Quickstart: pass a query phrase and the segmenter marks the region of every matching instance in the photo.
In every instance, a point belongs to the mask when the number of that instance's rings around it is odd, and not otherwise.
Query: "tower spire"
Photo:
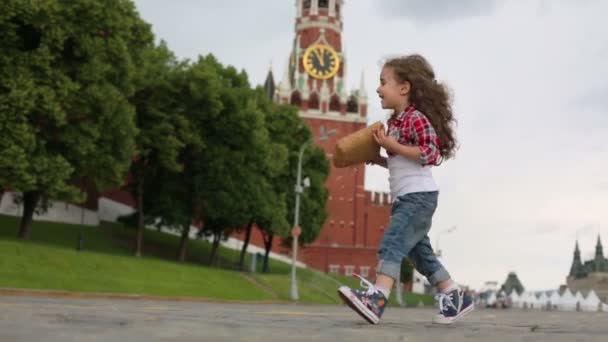
[[[268,73],[264,84],[264,88],[265,94],[268,100],[272,101],[274,99],[275,95],[275,83],[272,71],[272,62],[271,60]]]
[[[367,95],[365,83],[365,72],[362,70],[361,74],[359,90],[358,94],[361,102],[362,99],[366,104],[367,96]]]
[[[577,240],[575,245],[575,249],[573,259],[569,276],[575,278],[579,278],[584,277],[584,270],[582,262],[581,262],[579,245],[578,244],[578,240]]]
[[[603,255],[603,247],[601,242],[600,235],[598,234],[596,247],[596,251],[595,255],[596,259],[598,259],[603,260],[604,256]]]
[[[360,85],[357,93],[358,111],[359,115],[363,117],[367,116],[367,93],[365,85],[365,74],[363,70],[362,70],[361,74]]]

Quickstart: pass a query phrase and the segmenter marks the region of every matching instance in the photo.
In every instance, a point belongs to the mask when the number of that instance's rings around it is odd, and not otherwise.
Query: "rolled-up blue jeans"
[[[409,257],[417,271],[426,276],[431,284],[435,285],[439,282],[451,279],[450,275],[437,258],[432,248],[428,235],[432,222],[432,217],[437,206],[438,192],[423,192],[409,193],[398,197],[392,204],[390,222],[385,232],[378,252],[379,262],[376,272],[390,277],[396,280],[399,279],[402,261],[405,256]]]

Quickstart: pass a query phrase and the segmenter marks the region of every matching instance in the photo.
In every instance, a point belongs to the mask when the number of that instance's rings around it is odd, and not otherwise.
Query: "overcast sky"
[[[532,290],[555,288],[564,283],[571,264],[575,240],[578,235],[583,258],[591,258],[599,232],[608,246],[608,144],[604,139],[608,131],[608,29],[605,16],[608,11],[608,0],[524,0],[502,1],[480,0],[346,0],[343,37],[350,88],[358,87],[360,76],[364,71],[370,106],[369,123],[387,118],[387,113],[381,110],[375,92],[382,59],[398,54],[419,53],[427,57],[434,67],[439,80],[447,82],[454,94],[454,108],[459,124],[457,129],[460,145],[456,158],[435,169],[434,174],[441,188],[440,201],[430,236],[434,244],[438,241],[447,267],[457,281],[479,288],[486,280],[504,282],[509,271],[515,271],[526,288]],[[157,38],[165,40],[178,57],[194,59],[200,54],[214,53],[222,63],[246,70],[253,85],[262,84],[271,65],[277,82],[281,79],[294,37],[295,0],[248,1],[244,0],[136,0],[142,18],[151,23]],[[388,190],[387,173],[374,167],[367,170],[366,189]],[[454,232],[440,234],[452,226],[458,227]]]

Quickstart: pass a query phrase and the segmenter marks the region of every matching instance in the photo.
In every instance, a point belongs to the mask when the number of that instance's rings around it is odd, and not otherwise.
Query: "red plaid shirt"
[[[426,116],[421,112],[417,110],[414,106],[410,105],[405,111],[397,115],[391,117],[388,121],[388,135],[395,138],[400,144],[407,145],[419,146],[421,151],[420,162],[423,166],[430,165],[436,165],[439,160],[439,140],[435,130]],[[389,152],[389,156],[395,155]]]

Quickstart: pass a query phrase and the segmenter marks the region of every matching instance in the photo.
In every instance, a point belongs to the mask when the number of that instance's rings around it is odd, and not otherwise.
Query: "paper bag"
[[[343,168],[378,158],[380,154],[380,147],[375,140],[373,136],[373,131],[379,127],[383,127],[382,121],[378,121],[371,125],[362,129],[340,139],[336,144],[333,159],[334,166],[338,168]]]

